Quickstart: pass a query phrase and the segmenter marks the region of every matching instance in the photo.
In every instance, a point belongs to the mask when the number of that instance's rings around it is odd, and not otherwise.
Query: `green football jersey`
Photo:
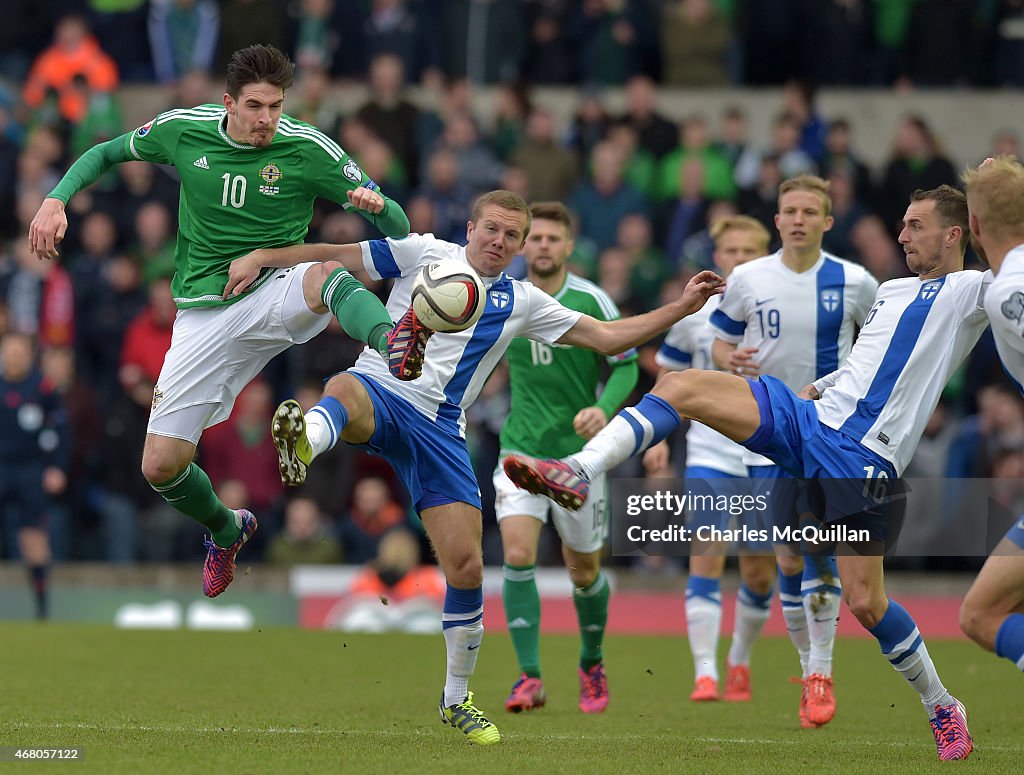
[[[637,360],[635,349],[608,358],[594,351],[563,345],[550,345],[523,338],[515,338],[507,350],[511,394],[511,410],[500,436],[502,452],[513,451],[540,457],[562,457],[579,451],[586,442],[573,430],[573,421],[579,410],[595,405],[604,361],[613,364]],[[600,320],[612,320],[621,317],[618,308],[608,295],[596,285],[570,273],[563,286],[553,297],[565,306]]]
[[[124,137],[129,154],[137,160],[173,165],[180,175],[179,222],[172,293],[179,308],[231,304],[246,294],[222,300],[231,261],[255,249],[283,247],[303,242],[312,216],[314,199],[322,197],[350,207],[345,193],[362,185],[375,190],[375,185],[337,143],[312,126],[282,114],[274,137],[268,147],[260,148],[235,142],[226,132],[226,109],[218,105],[204,105],[193,108],[169,110]],[[272,269],[264,269],[250,292],[274,273]]]

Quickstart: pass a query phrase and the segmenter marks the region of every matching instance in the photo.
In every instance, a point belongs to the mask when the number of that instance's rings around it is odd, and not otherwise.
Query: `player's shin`
[[[647,393],[637,405],[623,409],[595,436],[587,443],[581,451],[567,458],[567,462],[577,468],[590,480],[622,463],[629,458],[640,453],[669,436],[679,425],[680,417],[668,402],[657,396]]]
[[[717,682],[718,678],[716,655],[722,614],[720,582],[718,578],[702,577],[691,574],[688,579],[685,602],[685,610],[688,639],[695,666],[695,677],[699,679],[706,676]]]
[[[890,598],[883,618],[868,631],[877,638],[883,653],[893,666],[918,693],[930,717],[935,715],[936,706],[952,705],[954,700],[942,684],[915,622],[906,610]]]
[[[512,566],[505,564],[503,568],[503,600],[508,627],[519,664],[520,672],[530,677],[540,677],[539,640],[539,631],[541,607],[535,579],[535,566]]]
[[[339,400],[331,396],[324,396],[310,411],[305,414],[305,437],[308,444],[309,459],[307,465],[319,455],[333,448],[339,438],[349,418],[348,412]]]
[[[152,488],[172,507],[203,525],[209,530],[215,543],[222,548],[230,547],[241,533],[241,520],[237,513],[228,508],[219,500],[207,475],[197,464],[191,463],[183,472],[170,481],[159,483],[151,483]]]
[[[603,660],[603,639],[607,621],[610,590],[607,578],[603,572],[599,572],[595,581],[585,589],[574,588],[573,599],[581,635],[580,666],[585,672]]]
[[[458,589],[448,585],[443,610],[442,623],[447,653],[447,668],[443,704],[447,707],[460,703],[467,697],[469,680],[474,671],[483,634],[482,614],[483,610],[482,586],[472,589]]]
[[[771,601],[773,592],[770,588],[764,595],[754,591],[742,583],[736,598],[736,611],[733,638],[728,655],[728,664],[733,665],[749,665],[753,645],[759,637],[770,614]]]
[[[810,645],[808,673],[832,676],[832,657],[837,623],[842,597],[842,593],[834,556],[805,555],[801,591],[803,608],[806,616]]]
[[[344,268],[338,268],[330,274],[321,291],[322,299],[336,317],[347,334],[358,341],[363,341],[386,357],[387,353],[387,336],[394,324],[384,305],[377,296],[369,291]]]
[[[802,571],[789,575],[782,574],[781,568],[778,575],[779,585],[779,595],[783,616],[789,636],[799,655],[803,678],[807,678],[809,665],[810,649],[810,635],[808,630],[806,614],[804,610],[801,595]]]

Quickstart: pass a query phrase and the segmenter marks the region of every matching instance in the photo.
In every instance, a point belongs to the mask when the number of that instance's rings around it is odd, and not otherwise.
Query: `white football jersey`
[[[882,284],[850,356],[839,370],[813,383],[822,396],[815,404],[819,421],[846,434],[891,463],[900,476],[909,462],[946,383],[977,342],[988,322],[983,306],[986,287],[991,280],[991,272],[958,271],[937,279],[901,278]]]
[[[670,328],[663,343],[656,356],[658,366],[675,371],[682,371],[689,368],[712,370],[716,369],[711,356],[711,346],[716,333],[708,324],[709,317],[720,304],[721,296],[711,296],[701,310],[680,320]],[[711,428],[697,421],[691,421],[686,437],[686,465],[711,468],[736,476],[745,477],[748,469],[743,461],[744,448]]]
[[[1020,390],[1024,391],[1024,319],[1024,245],[1020,245],[1007,253],[998,273],[985,294],[985,308],[990,323],[1000,359],[1005,370]]]
[[[421,377],[411,381],[401,381],[392,376],[380,354],[366,347],[351,370],[371,378],[379,385],[407,400],[431,419],[441,423],[451,423],[460,435],[465,435],[465,409],[471,405],[513,338],[519,336],[552,345],[575,324],[583,314],[566,308],[530,283],[509,278],[504,273],[495,278],[481,278],[487,290],[485,312],[474,326],[457,333],[436,333],[428,340]],[[400,240],[388,239],[360,242],[365,270],[374,279],[395,278],[386,306],[393,320],[399,320],[411,305],[411,290],[421,266],[440,259],[452,259],[468,264],[464,247],[435,238],[432,234],[412,234]]]
[[[741,347],[757,347],[758,351],[753,357],[761,372],[781,380],[795,392],[840,367],[850,353],[857,328],[862,324],[874,300],[878,285],[870,273],[861,266],[823,252],[813,266],[799,274],[783,264],[781,251],[741,265],[731,273],[719,308],[709,317],[717,337]],[[744,459],[748,465],[775,465],[769,458],[747,452]]]

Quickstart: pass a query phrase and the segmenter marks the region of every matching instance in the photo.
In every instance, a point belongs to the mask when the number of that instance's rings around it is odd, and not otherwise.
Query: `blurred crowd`
[[[122,82],[160,82],[169,108],[220,100],[222,67],[230,51],[256,41],[279,44],[300,66],[284,110],[332,135],[410,216],[412,230],[463,243],[470,202],[483,191],[502,186],[533,200],[565,200],[578,222],[575,270],[599,283],[628,315],[649,310],[712,260],[709,222],[740,211],[762,220],[772,233],[778,186],[785,178],[810,171],[830,180],[836,226],[825,235],[825,250],[865,265],[881,282],[908,273],[894,233],[911,191],[957,181],[957,173],[927,115],[906,115],[897,127],[886,164],[872,170],[858,157],[855,116],[821,115],[811,83],[902,86],[1024,85],[1024,0],[581,0],[366,0],[151,0],[8,0],[0,44],[0,332],[31,335],[46,390],[58,398],[59,416],[46,421],[61,438],[60,453],[39,451],[67,475],[55,498],[50,527],[56,558],[126,562],[200,559],[199,530],[156,497],[138,471],[148,409],[176,313],[169,288],[176,231],[177,183],[172,170],[137,162],[121,164],[68,206],[70,226],[59,261],[39,262],[28,251],[26,228],[44,196],[85,148],[123,133]],[[294,394],[306,409],[317,401],[322,380],[352,364],[360,348],[333,324],[322,336],[281,356],[241,395],[231,419],[205,433],[198,452],[223,502],[261,515],[256,548],[271,563],[362,561],[375,557],[381,536],[415,519],[387,463],[342,445],[318,461],[303,489],[285,496],[267,423],[277,400]],[[1024,401],[1004,386],[988,335],[950,387],[923,440],[915,475],[1020,477],[1024,472]],[[752,136],[742,102],[715,114],[663,115],[657,106],[660,88],[774,83],[783,86],[768,136]],[[509,397],[500,368],[470,415],[470,439],[484,494],[487,559],[501,562],[488,489]],[[308,239],[342,243],[378,237],[366,220],[320,201]],[[532,86],[579,84],[571,120],[563,123],[531,97]],[[367,84],[368,99],[353,111],[341,111],[329,90],[347,78]],[[1020,153],[1018,132],[993,128],[991,153]],[[434,90],[436,108],[421,107],[407,95],[411,84]],[[485,83],[496,92],[495,110],[481,114],[474,90]],[[16,554],[10,513],[1,525],[3,557]],[[608,86],[623,89],[625,110],[613,113],[605,103]],[[642,355],[644,391],[657,373],[650,347]]]

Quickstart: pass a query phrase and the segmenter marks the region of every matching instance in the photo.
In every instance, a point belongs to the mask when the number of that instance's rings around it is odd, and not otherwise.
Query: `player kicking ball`
[[[798,395],[768,375],[755,380],[719,372],[689,370],[664,376],[640,403],[621,412],[578,453],[563,460],[508,457],[504,468],[512,480],[529,491],[545,495],[570,508],[578,508],[587,498],[589,480],[669,435],[683,418],[696,419],[782,466],[799,478],[814,479],[825,494],[823,519],[867,532],[870,540],[842,548],[837,557],[844,599],[856,618],[877,639],[884,655],[919,695],[930,722],[940,760],[966,759],[973,748],[965,708],[945,689],[912,616],[884,592],[882,555],[889,533],[882,507],[913,453],[946,382],[974,346],[988,322],[982,304],[989,275],[962,269],[968,237],[967,198],[951,186],[913,194],[899,238],[914,277],[883,283],[847,361],[839,369],[807,386]]]
[[[207,597],[219,596],[233,580],[236,554],[257,529],[256,517],[246,509],[229,510],[216,495],[207,474],[193,461],[202,432],[229,417],[238,394],[280,351],[313,338],[328,325],[332,311],[346,332],[386,358],[394,325],[384,306],[337,262],[311,263],[308,256],[280,270],[260,249],[302,244],[312,217],[313,202],[318,195],[354,209],[388,235],[399,238],[408,232],[408,220],[399,205],[383,195],[350,156],[319,130],[282,113],[285,91],[292,83],[294,64],[275,47],[256,45],[234,52],[229,60],[223,104],[171,110],[127,134],[90,148],[75,162],[40,207],[29,228],[30,248],[42,259],[53,259],[67,228],[66,203],[115,164],[135,160],[174,165],[181,180],[178,234],[172,290],[178,309],[170,345],[155,388],[142,461],[142,473],[155,491],[177,510],[209,530],[202,588]]]
[[[464,733],[470,742],[487,745],[501,741],[497,727],[476,707],[469,686],[483,637],[483,597],[482,526],[480,494],[465,437],[465,410],[474,402],[487,378],[515,337],[524,337],[547,346],[558,344],[589,349],[610,357],[625,352],[702,307],[708,297],[721,291],[721,277],[705,271],[692,279],[679,298],[647,314],[607,322],[567,308],[531,284],[511,279],[503,272],[522,248],[531,228],[530,210],[521,197],[505,190],[486,193],[474,203],[465,247],[424,235],[321,248],[350,268],[362,267],[374,279],[395,279],[386,307],[400,321],[394,338],[405,340],[408,357],[395,357],[388,368],[374,352],[364,352],[351,369],[328,380],[321,401],[304,415],[296,402],[287,400],[277,409],[272,428],[286,485],[299,485],[311,463],[340,439],[384,456],[403,482],[422,521],[448,583],[441,621],[447,650],[447,669],[439,709],[442,720]],[[486,289],[482,317],[467,330],[438,334],[424,327],[410,306],[412,291],[423,268],[443,258],[468,264],[480,277]],[[295,247],[275,252],[281,263],[301,258]],[[422,374],[411,373],[406,367],[410,359],[422,365]]]

